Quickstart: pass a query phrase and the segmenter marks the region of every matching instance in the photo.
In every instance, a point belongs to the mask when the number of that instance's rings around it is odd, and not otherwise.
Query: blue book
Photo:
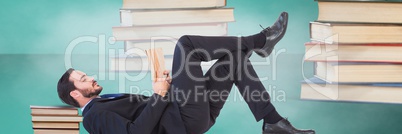
[[[328,82],[319,78],[315,77],[313,77],[306,80],[303,80],[302,83],[319,84],[332,84],[343,85],[347,85],[364,86],[370,86],[387,87],[402,87],[402,83],[373,83],[359,82],[355,83],[357,82]]]

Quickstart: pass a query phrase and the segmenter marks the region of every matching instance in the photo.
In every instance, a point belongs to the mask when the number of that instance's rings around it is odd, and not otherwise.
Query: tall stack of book
[[[310,28],[311,42],[306,43],[305,61],[311,61],[315,63],[315,77],[303,81],[301,88],[301,99],[325,100],[346,101],[392,103],[402,103],[402,63],[402,14],[402,2],[386,0],[318,0],[319,13],[317,21],[310,23]]]
[[[186,35],[222,36],[227,34],[227,23],[235,21],[234,20],[233,8],[226,7],[226,0],[123,0],[123,5],[120,11],[120,18],[121,26],[116,27],[112,27],[113,35],[117,41],[124,41],[125,47],[125,54],[110,58],[110,71],[138,71],[149,70],[149,68],[144,50],[155,48],[162,48],[166,62],[167,69],[171,70],[172,58],[177,41],[181,36]]]
[[[30,106],[32,118],[32,122],[34,134],[79,134],[79,125],[82,120],[82,117],[78,115],[78,111],[77,108],[70,107],[64,106]]]

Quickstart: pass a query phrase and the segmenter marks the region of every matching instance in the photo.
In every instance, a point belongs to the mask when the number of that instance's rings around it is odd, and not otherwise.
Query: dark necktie
[[[102,95],[99,97],[104,98],[112,99],[117,98],[122,96],[125,94],[106,94]]]

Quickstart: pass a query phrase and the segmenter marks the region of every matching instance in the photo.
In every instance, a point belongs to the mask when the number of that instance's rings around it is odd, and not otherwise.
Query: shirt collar
[[[82,108],[81,106],[81,111],[82,113],[85,109],[85,107],[94,99],[92,99],[86,103]]]
[[[86,103],[82,108],[81,106],[81,112],[83,112],[88,104],[95,98],[92,98],[91,100]],[[95,97],[98,98],[102,98],[99,96]]]

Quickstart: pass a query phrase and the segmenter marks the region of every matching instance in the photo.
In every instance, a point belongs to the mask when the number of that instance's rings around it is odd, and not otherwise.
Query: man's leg
[[[206,88],[209,94],[208,95],[210,107],[210,127],[215,123],[216,119],[220,112],[229,94],[233,84],[237,84],[236,85],[239,91],[248,105],[254,116],[257,121],[259,121],[265,117],[270,113],[270,117],[266,121],[275,123],[282,119],[280,115],[276,113],[274,106],[270,102],[270,98],[265,88],[259,79],[253,67],[248,59],[249,56],[245,53],[241,51],[234,51],[227,54],[223,57],[218,60],[208,71],[205,75],[206,81]]]
[[[208,92],[207,96],[208,98],[210,109],[210,117],[208,129],[212,127],[215,123],[217,118],[227,99],[234,84],[233,78],[234,76],[233,70],[234,72],[233,65],[232,67],[234,60],[233,55],[227,54],[215,62],[213,66],[205,73],[206,83],[206,88]]]
[[[210,120],[209,100],[204,100],[207,94],[205,84],[206,79],[204,76],[200,65],[201,61],[207,61],[221,58],[227,54],[238,50],[246,52],[250,52],[254,46],[253,36],[247,37],[214,37],[192,36],[184,36],[179,39],[176,47],[173,60],[172,75],[172,91],[176,98],[176,100],[180,106],[180,111],[187,130],[190,133],[204,133],[209,127]],[[263,36],[261,40],[265,40]]]
[[[202,100],[209,95],[205,87],[220,83],[210,84],[206,84],[207,77],[203,76],[200,64],[201,61],[207,61],[224,57],[227,53],[222,52],[227,52],[231,53],[236,52],[241,52],[243,55],[251,53],[251,49],[259,49],[258,54],[263,57],[269,55],[276,42],[282,38],[287,25],[287,14],[282,12],[281,16],[275,24],[259,33],[248,37],[214,37],[192,36],[184,36],[180,38],[176,47],[173,61],[172,76],[172,87],[171,92],[175,93],[176,101],[181,107],[179,108],[188,133],[202,133],[209,129],[210,126],[218,114],[224,103],[212,103],[208,100]],[[258,79],[257,75],[250,64],[247,64],[244,69],[237,68],[234,78],[234,82],[244,97],[250,97],[244,100],[246,100],[257,121],[275,114],[280,117],[269,102],[263,100],[269,100],[269,96]],[[251,86],[245,81],[241,75],[245,75],[256,76],[247,78],[257,78],[255,79],[248,79],[257,83],[257,84]],[[260,92],[260,97],[255,98],[250,96],[254,92],[246,92],[251,90],[264,91]],[[295,129],[290,129],[291,125],[287,124],[284,129],[288,129],[291,131],[299,131]],[[241,63],[249,63],[248,58],[240,59],[241,60],[245,60]],[[233,82],[225,82],[228,86],[233,84]],[[210,120],[211,113],[215,115],[213,119]],[[272,111],[267,113],[263,111]],[[275,132],[279,129],[274,129]],[[213,111],[209,112],[211,108]],[[211,112],[216,111],[215,114]],[[252,69],[246,69],[250,67]]]

